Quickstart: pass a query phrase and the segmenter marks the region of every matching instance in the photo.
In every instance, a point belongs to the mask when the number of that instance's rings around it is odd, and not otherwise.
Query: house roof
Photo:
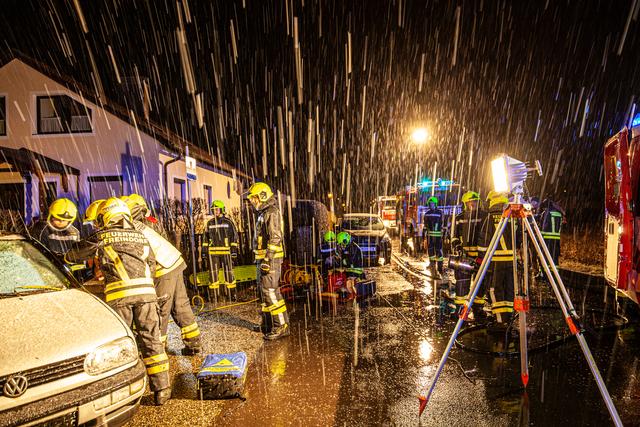
[[[73,175],[80,176],[80,171],[76,168],[72,167],[33,151],[26,148],[15,149],[4,147],[0,147],[0,160],[10,164],[15,168],[17,172],[32,172],[40,175],[43,173],[52,173],[64,175]]]
[[[197,162],[207,165],[215,170],[219,170],[231,174],[235,172],[236,176],[251,180],[250,176],[208,153],[207,151],[191,143],[187,140],[169,129],[153,121],[144,119],[138,121],[134,112],[106,98],[103,93],[97,98],[95,92],[76,80],[59,72],[56,68],[32,58],[15,49],[10,49],[11,58],[0,63],[0,69],[14,60],[18,60],[61,85],[74,92],[80,94],[89,101],[133,126],[137,126],[140,130],[158,141],[169,151],[184,156],[184,148],[188,146],[190,156],[195,158]]]

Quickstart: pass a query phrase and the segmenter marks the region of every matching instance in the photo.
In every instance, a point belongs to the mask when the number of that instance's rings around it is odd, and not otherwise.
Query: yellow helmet
[[[52,203],[49,208],[48,217],[48,222],[53,217],[62,221],[66,221],[73,222],[77,217],[77,208],[75,204],[70,200],[66,198],[59,198]]]
[[[493,190],[489,192],[489,193],[486,200],[489,201],[489,208],[499,204],[505,204],[509,202],[509,200],[507,196],[507,193],[503,192],[498,192],[494,190]]]
[[[141,218],[148,215],[149,211],[148,205],[143,197],[138,194],[134,193],[127,196],[120,197],[127,205],[130,211],[133,218]]]
[[[249,189],[247,198],[256,197],[262,202],[266,202],[273,196],[273,192],[271,188],[265,183],[261,182],[257,182],[252,185]]]
[[[462,203],[466,203],[470,201],[479,201],[480,197],[478,193],[473,191],[466,191],[468,192],[464,193],[461,199]]]
[[[94,201],[89,205],[85,211],[84,218],[84,223],[90,223],[96,220],[98,212],[98,210],[100,206],[105,200],[106,199],[100,199],[95,201]]]
[[[131,220],[131,213],[126,203],[120,199],[115,197],[111,197],[103,202],[98,208],[96,220],[101,227],[105,227],[118,220],[123,218]]]

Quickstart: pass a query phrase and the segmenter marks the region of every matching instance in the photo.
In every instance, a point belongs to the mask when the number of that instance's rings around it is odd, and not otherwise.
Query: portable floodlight
[[[536,172],[540,177],[542,174],[542,168],[540,162],[536,160],[533,167],[529,167],[526,163],[510,157],[504,154],[497,158],[491,161],[491,166],[494,185],[494,190],[498,192],[503,192],[517,194],[522,194],[524,184],[529,172]]]

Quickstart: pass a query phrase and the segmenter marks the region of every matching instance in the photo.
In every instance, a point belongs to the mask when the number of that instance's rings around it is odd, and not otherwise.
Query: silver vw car
[[[17,235],[0,235],[0,426],[39,424],[73,426],[86,423],[93,425],[120,425],[126,423],[137,409],[147,382],[144,366],[139,357],[133,334],[123,322],[105,303],[81,288],[67,272],[37,243]]]

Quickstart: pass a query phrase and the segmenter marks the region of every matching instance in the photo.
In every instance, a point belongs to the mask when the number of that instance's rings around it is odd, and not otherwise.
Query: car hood
[[[85,291],[74,289],[0,299],[0,322],[2,329],[0,336],[0,376],[50,364],[89,353],[99,346],[118,338],[129,334],[128,329],[119,317],[103,303]]]
[[[374,237],[381,238],[385,235],[386,231],[386,230],[382,229],[384,230],[345,230],[353,236],[364,237]]]

